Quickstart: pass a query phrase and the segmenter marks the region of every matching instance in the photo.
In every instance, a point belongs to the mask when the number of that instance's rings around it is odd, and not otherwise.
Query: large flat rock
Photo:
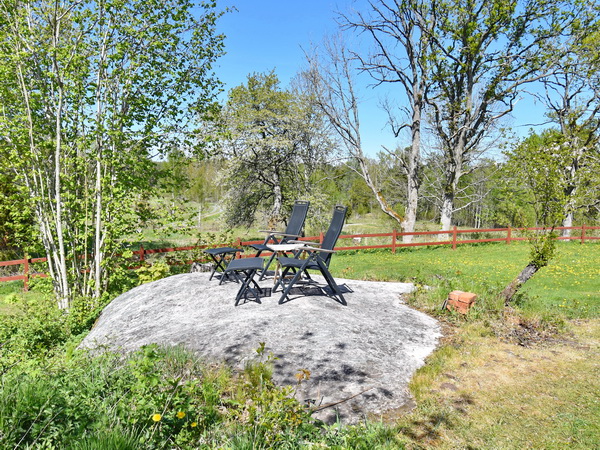
[[[367,416],[374,417],[389,411],[405,408],[411,401],[407,386],[415,370],[424,364],[424,358],[434,350],[441,335],[439,324],[432,318],[405,305],[400,296],[415,289],[411,284],[337,279],[345,292],[347,307],[324,295],[295,295],[288,303],[278,304],[279,292],[261,299],[261,303],[247,302],[236,307],[234,301],[239,285],[233,282],[218,284],[218,280],[208,281],[207,273],[191,273],[173,276],[137,287],[113,300],[103,311],[97,323],[81,345],[90,348],[104,347],[119,351],[132,351],[146,344],[183,345],[210,361],[225,361],[235,367],[243,367],[246,361],[257,357],[256,350],[262,342],[266,343],[266,352],[276,355],[274,377],[278,383],[296,385],[296,374],[302,369],[310,370],[311,378],[300,385],[297,397],[316,406],[337,403],[314,414],[329,423],[338,419],[348,424]],[[272,287],[272,280],[265,280],[260,286]]]

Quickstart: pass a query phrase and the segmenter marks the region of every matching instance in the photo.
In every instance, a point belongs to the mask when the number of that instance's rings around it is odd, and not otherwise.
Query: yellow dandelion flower
[[[179,411],[176,415],[177,418],[179,419],[183,419],[185,416],[186,415],[185,412],[181,411]]]
[[[192,427],[196,427],[198,425],[197,422],[192,422],[190,426]]]
[[[162,418],[161,414],[157,414],[159,413],[152,415],[152,420],[155,422],[159,422]]]

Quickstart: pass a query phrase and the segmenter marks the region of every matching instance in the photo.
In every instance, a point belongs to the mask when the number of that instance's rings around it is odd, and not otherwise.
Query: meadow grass
[[[341,427],[325,431],[324,440],[315,446],[342,448],[495,448],[501,449],[540,448],[597,448],[600,434],[600,346],[600,244],[559,242],[557,257],[529,281],[515,302],[514,308],[506,309],[496,295],[527,265],[529,248],[526,244],[514,242],[509,245],[495,243],[459,246],[456,250],[446,247],[431,247],[400,249],[394,254],[385,250],[339,252],[332,260],[333,276],[353,279],[414,282],[419,288],[415,294],[405,298],[406,302],[438,318],[443,326],[444,336],[439,347],[413,377],[409,386],[417,404],[413,411],[390,411],[359,428]],[[439,309],[449,290],[457,289],[478,293],[478,302],[469,315],[465,317]],[[17,294],[23,283],[0,283],[0,309],[6,297],[29,297],[37,293]],[[293,437],[289,448],[301,448],[300,439]],[[13,304],[5,304],[5,315]]]
[[[387,250],[380,251],[340,252],[332,259],[331,267],[334,274],[342,278],[388,281],[406,281],[441,289],[436,300],[441,303],[450,290],[461,290],[474,292],[493,302],[491,297],[499,292],[520,273],[529,261],[529,248],[527,244],[515,242],[507,245],[497,243],[459,246],[455,251],[446,246],[400,249],[394,254]],[[541,269],[523,288],[516,301],[517,306],[528,312],[546,315],[557,315],[568,318],[600,317],[600,243],[559,242],[557,254],[547,267]]]
[[[600,434],[600,383],[598,359],[600,355],[600,319],[588,319],[571,324],[569,337],[555,338],[540,345],[516,345],[498,338],[480,323],[468,323],[452,331],[441,346],[411,380],[410,388],[416,400],[416,407],[411,413],[393,417],[391,423],[408,448],[488,448],[492,449],[553,448],[573,448],[584,449],[597,448]]]

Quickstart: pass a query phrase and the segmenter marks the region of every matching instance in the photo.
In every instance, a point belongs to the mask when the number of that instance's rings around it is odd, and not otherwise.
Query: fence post
[[[397,235],[397,231],[394,227],[393,231],[392,240],[392,253],[395,254],[396,250]]]
[[[454,250],[456,249],[457,233],[457,227],[455,226],[453,227],[452,238],[452,249]]]
[[[139,256],[140,262],[142,262],[144,261],[144,253],[145,251],[143,245],[144,244],[140,245],[140,258]]]
[[[510,245],[511,241],[511,227],[509,226],[507,230],[507,237],[506,239],[507,245]]]
[[[322,244],[323,243],[324,235],[322,231],[321,230],[319,237],[319,244]]]
[[[24,292],[28,292],[29,274],[29,255],[25,252],[24,259],[24,277],[25,275],[24,282]]]
[[[584,244],[585,240],[585,232],[586,228],[585,224],[582,225],[581,236],[581,243]]]

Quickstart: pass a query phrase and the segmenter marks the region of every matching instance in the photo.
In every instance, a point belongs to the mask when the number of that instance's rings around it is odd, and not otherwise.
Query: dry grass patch
[[[561,339],[553,338],[534,342],[526,346],[504,341],[492,335],[482,325],[470,324],[457,330],[445,345],[432,356],[429,362],[414,378],[411,387],[416,397],[418,406],[414,412],[400,419],[399,426],[409,448],[515,448],[598,448],[600,429],[600,320],[596,319],[569,323],[570,334],[563,334]]]

